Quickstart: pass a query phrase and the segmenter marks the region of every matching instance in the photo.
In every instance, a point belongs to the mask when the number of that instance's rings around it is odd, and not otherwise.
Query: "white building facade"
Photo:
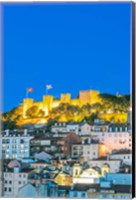
[[[65,122],[58,122],[60,123],[56,123],[51,127],[51,131],[52,133],[65,132],[63,133],[67,132],[67,126]]]
[[[73,132],[77,134],[78,136],[79,132],[79,124],[72,123],[68,123],[70,124],[67,124],[67,132]]]
[[[79,135],[90,135],[91,133],[91,126],[85,121],[83,122],[79,125]]]
[[[98,131],[93,132],[93,136],[96,138],[108,148],[109,152],[109,153],[113,151],[112,150],[126,149],[130,149],[131,151],[132,147],[132,137],[131,133],[130,133],[127,125],[120,125],[112,124],[114,125],[110,125],[108,131],[98,132],[100,131],[96,132]]]
[[[20,134],[16,132],[15,132],[11,134],[7,129],[7,131],[1,134],[0,137],[0,142],[2,145],[0,147],[0,155],[1,159],[2,157],[6,159],[20,159],[20,160],[24,158],[29,158],[30,154],[30,141],[33,137],[28,134],[26,130],[25,130],[23,134]]]
[[[94,159],[97,159],[99,156],[99,148],[100,144],[96,143],[98,144],[86,144],[82,143],[84,144],[76,144],[72,145],[72,155],[70,155],[74,158],[82,156],[84,159],[86,161]]]
[[[122,160],[123,163],[131,166],[132,164],[132,152],[131,151],[129,152],[130,151],[126,152],[125,151],[123,152],[119,152],[110,154],[109,156],[111,160],[119,159]]]
[[[119,172],[119,167],[120,169],[121,163],[122,161],[117,158],[117,160],[113,159],[114,160],[103,160],[105,159],[101,160],[97,159],[99,160],[90,160],[89,162],[89,166],[92,167],[99,167],[100,169],[106,164],[108,164],[110,169],[111,174],[112,173],[116,173]]]
[[[22,171],[20,172],[18,167],[15,167],[11,173],[10,171],[4,172],[4,197],[17,197],[18,192],[19,188],[23,186],[28,183],[28,176],[30,172],[31,171],[26,172],[24,170],[24,172]]]

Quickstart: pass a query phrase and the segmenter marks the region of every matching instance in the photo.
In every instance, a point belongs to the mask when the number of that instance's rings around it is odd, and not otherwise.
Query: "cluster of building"
[[[113,122],[109,123],[103,122],[99,120],[96,120],[89,124],[85,121],[81,123],[69,123],[61,122],[53,124],[48,132],[45,126],[39,128],[33,127],[26,129],[10,131],[8,130],[1,132],[0,139],[0,186],[1,196],[8,197],[57,197],[80,198],[126,198],[131,199],[132,173],[131,174],[132,157],[132,138],[131,127],[129,123],[119,124]]]

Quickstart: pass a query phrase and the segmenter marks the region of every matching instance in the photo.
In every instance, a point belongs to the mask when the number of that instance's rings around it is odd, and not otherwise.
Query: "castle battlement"
[[[54,96],[50,95],[44,95],[42,101],[38,102],[35,102],[34,99],[30,98],[25,98],[23,102],[23,117],[26,118],[26,113],[28,109],[34,106],[38,106],[39,108],[45,112],[45,115],[48,115],[49,111],[53,110],[51,109],[58,106],[62,103],[69,103],[67,104],[82,106],[88,103],[88,104],[92,104],[100,102],[100,98],[99,96],[100,92],[95,90],[81,90],[79,93],[79,97],[75,99],[71,99],[71,94],[69,93],[62,94],[60,95],[60,99],[56,100],[55,101]]]

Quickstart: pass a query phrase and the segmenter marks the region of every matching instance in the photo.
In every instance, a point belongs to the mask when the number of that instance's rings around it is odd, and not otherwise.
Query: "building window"
[[[13,191],[11,190],[13,189],[9,188],[9,192]]]
[[[21,181],[19,181],[18,184],[21,184]]]
[[[7,191],[7,188],[5,186],[4,191]]]
[[[77,197],[77,192],[74,192],[74,197]]]
[[[78,174],[78,170],[76,168],[75,173],[76,177]]]
[[[12,184],[12,181],[10,179],[9,184]]]
[[[81,195],[81,197],[85,198],[83,197],[85,197],[85,193],[83,192]]]
[[[5,184],[7,184],[7,180],[5,180]]]

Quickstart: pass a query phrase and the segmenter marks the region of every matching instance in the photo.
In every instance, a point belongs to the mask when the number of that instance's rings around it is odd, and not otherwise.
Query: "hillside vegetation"
[[[102,103],[97,103],[92,105],[88,104],[86,104],[81,107],[72,105],[65,103],[61,103],[58,107],[54,108],[50,111],[49,115],[45,117],[45,115],[44,111],[35,106],[32,107],[27,110],[27,119],[23,119],[22,115],[23,111],[22,107],[17,107],[8,112],[2,114],[3,129],[12,129],[27,123],[38,123],[56,121],[61,121],[70,122],[68,121],[80,122],[85,119],[89,122],[94,121],[94,119],[99,118],[109,122],[113,120],[116,122],[124,123],[127,119],[127,113],[129,109],[130,105],[130,96],[128,95],[120,96],[116,96],[108,94],[100,94],[101,102]]]

